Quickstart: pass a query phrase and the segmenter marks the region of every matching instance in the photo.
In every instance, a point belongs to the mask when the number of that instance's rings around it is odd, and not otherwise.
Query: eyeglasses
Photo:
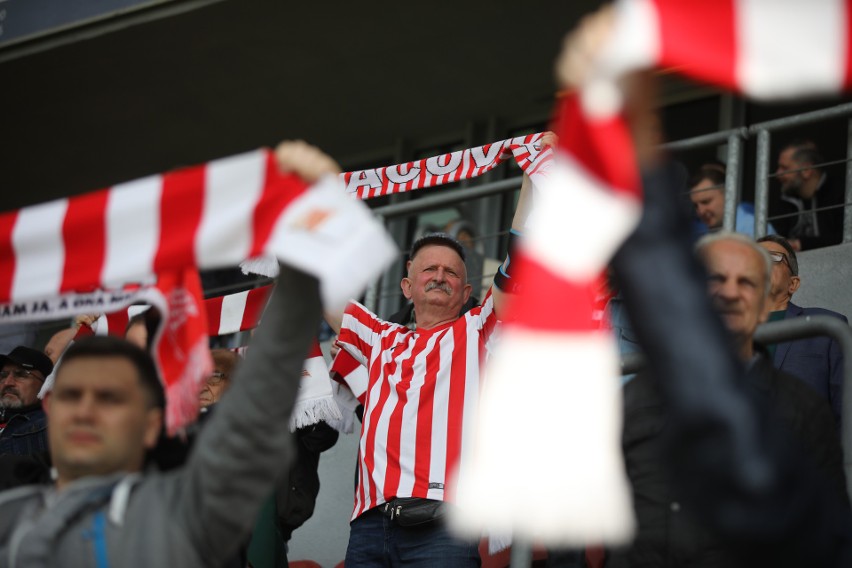
[[[224,373],[216,371],[210,374],[207,379],[207,384],[213,385],[217,385],[224,381],[224,380],[228,379],[228,375]]]
[[[769,251],[770,257],[774,263],[786,263],[788,267],[792,272],[792,268],[786,255],[782,253],[773,251]]]
[[[0,381],[4,381],[11,376],[16,380],[23,380],[33,378],[43,383],[44,378],[36,374],[32,371],[21,368],[16,368],[11,370],[6,369],[0,370]]]

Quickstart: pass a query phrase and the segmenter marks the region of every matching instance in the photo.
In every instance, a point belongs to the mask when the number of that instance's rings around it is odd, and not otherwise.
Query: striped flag
[[[205,307],[207,315],[208,335],[212,337],[254,329],[259,323],[272,291],[272,284],[261,287],[243,291],[232,294],[205,299]]]

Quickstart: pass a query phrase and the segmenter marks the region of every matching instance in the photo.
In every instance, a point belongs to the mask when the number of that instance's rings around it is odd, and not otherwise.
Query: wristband
[[[509,233],[509,238],[508,249],[505,261],[499,267],[494,279],[494,285],[500,290],[506,293],[517,293],[516,284],[512,277],[514,269],[511,260],[519,244],[521,233],[513,228]]]

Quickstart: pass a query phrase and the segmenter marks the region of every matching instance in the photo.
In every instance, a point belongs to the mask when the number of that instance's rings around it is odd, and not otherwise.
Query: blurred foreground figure
[[[678,212],[670,169],[662,165],[644,176],[646,207],[641,225],[616,256],[614,264],[636,332],[647,353],[648,369],[625,387],[625,422],[624,447],[640,530],[632,549],[612,552],[607,566],[849,566],[852,561],[852,529],[839,444],[828,405],[798,380],[773,369],[764,353],[751,342],[755,327],[764,319],[771,267],[762,249],[743,236],[722,233],[708,237],[699,248],[710,278],[701,268],[688,246],[689,220]]]
[[[85,566],[160,567],[220,566],[234,555],[249,534],[260,507],[294,455],[288,422],[297,394],[303,365],[321,315],[319,284],[315,278],[283,266],[277,286],[249,355],[236,374],[233,387],[204,427],[186,464],[170,472],[143,471],[147,452],[155,446],[163,421],[163,391],[152,358],[138,347],[115,337],[93,337],[76,343],[65,354],[45,403],[50,427],[50,452],[56,472],[55,485],[26,487],[0,494],[0,566],[41,567]],[[297,153],[285,151],[278,156],[307,181],[335,170],[326,156],[306,145],[296,145]]]

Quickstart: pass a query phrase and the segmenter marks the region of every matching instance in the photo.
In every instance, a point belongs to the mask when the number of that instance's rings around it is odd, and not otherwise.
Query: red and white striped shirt
[[[352,518],[395,497],[416,497],[444,500],[447,480],[452,478],[469,443],[472,409],[479,399],[480,368],[497,322],[490,291],[483,304],[471,310],[452,322],[430,329],[417,328],[413,331],[404,326],[383,321],[357,302],[350,303],[343,318],[338,343],[370,370],[359,448],[359,475]]]

